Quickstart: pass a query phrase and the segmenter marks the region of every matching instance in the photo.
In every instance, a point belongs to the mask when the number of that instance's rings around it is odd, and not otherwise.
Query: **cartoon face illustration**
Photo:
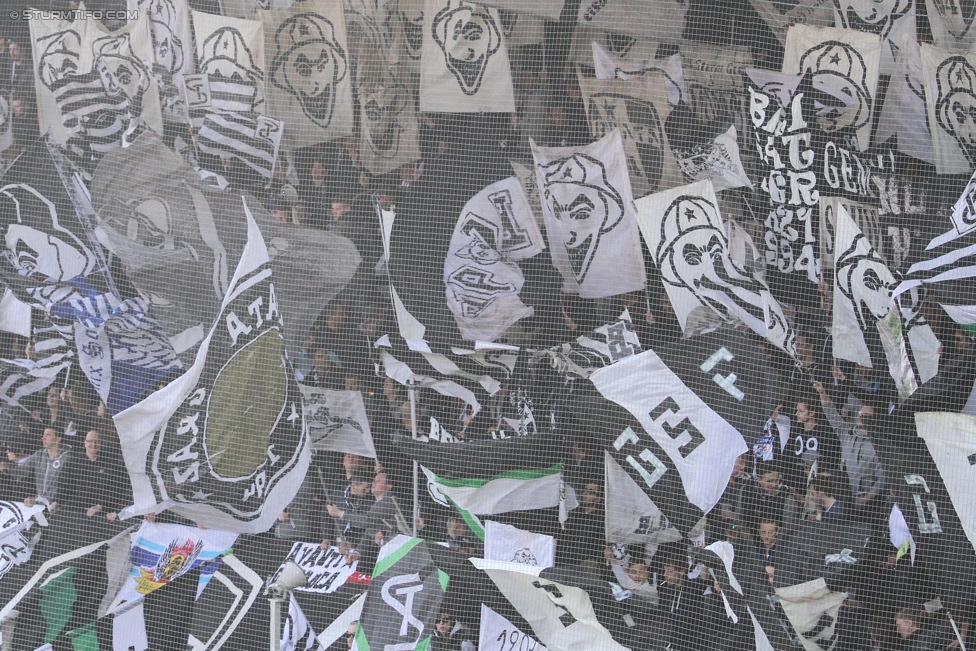
[[[653,104],[625,95],[613,93],[596,93],[589,100],[589,119],[594,137],[601,138],[615,128],[619,128],[623,137],[624,146],[628,161],[628,168],[632,174],[646,178],[650,189],[656,189],[662,176],[664,155],[664,131],[662,123]]]
[[[858,234],[847,250],[839,255],[836,261],[836,285],[842,293],[851,303],[863,330],[886,316],[891,308],[891,295],[897,284],[888,267],[873,248],[871,248],[863,234]]]
[[[305,13],[290,18],[282,23],[275,35],[276,53],[270,72],[272,83],[297,98],[306,116],[319,126],[327,127],[331,122],[335,106],[337,86],[347,75],[346,53],[336,40],[332,23],[317,14]]]
[[[149,15],[154,50],[155,64],[171,74],[183,69],[183,42],[173,33],[173,27],[176,23],[178,15],[173,0],[150,0],[141,4],[148,4],[147,10]]]
[[[862,56],[850,45],[837,41],[826,41],[807,51],[800,59],[800,72],[809,75],[812,87],[811,97],[818,124],[825,132],[830,133],[848,129],[856,130],[866,125],[870,117],[872,100],[867,85],[867,69]]]
[[[49,89],[56,88],[63,79],[76,75],[79,71],[80,45],[80,37],[74,29],[54,34],[39,40],[38,44],[42,46],[43,50],[37,64],[37,74],[42,83]]]
[[[558,223],[563,235],[562,239],[576,280],[580,283],[584,281],[602,237],[614,229],[622,220],[624,213],[624,202],[618,191],[610,185],[605,167],[601,161],[584,154],[575,154],[568,158],[556,160],[540,168],[544,179],[543,202]]]
[[[758,307],[763,301],[757,297],[762,287],[734,265],[728,253],[728,239],[720,227],[721,221],[716,206],[700,196],[687,195],[676,198],[668,208],[661,223],[661,236],[655,255],[666,283],[689,290],[703,303],[723,315],[733,305],[760,322],[765,321],[762,309]],[[746,294],[755,295],[755,300],[744,300]]]
[[[895,21],[909,13],[914,7],[914,0],[833,0],[844,27],[861,31],[877,34],[883,38],[887,38]]]
[[[933,0],[933,7],[940,17],[943,25],[953,38],[961,39],[967,36],[976,17],[976,0]]]
[[[7,259],[20,271],[55,281],[64,281],[86,275],[95,267],[96,259],[90,249],[72,233],[59,225],[56,207],[38,191],[26,184],[12,184],[0,188],[0,222],[8,224],[4,235]]]
[[[150,76],[146,67],[131,51],[128,34],[118,37],[107,37],[96,41],[93,47],[96,56],[95,67],[107,95],[111,97],[122,95],[134,103],[135,113],[140,112],[139,105],[144,94],[150,86]]]
[[[432,31],[433,38],[444,54],[446,66],[455,77],[463,93],[467,95],[474,95],[480,89],[489,60],[501,47],[501,30],[487,8],[451,1],[434,16]]]
[[[399,150],[399,139],[404,129],[400,122],[400,116],[407,107],[409,99],[408,90],[392,81],[389,85],[367,84],[361,87],[359,91],[364,121],[363,140],[375,155],[393,157]]]
[[[252,106],[259,103],[258,89],[264,77],[263,72],[254,62],[254,58],[243,36],[237,29],[230,27],[222,27],[208,36],[203,45],[203,59],[199,66],[199,71],[206,75],[213,91],[216,84],[223,95],[237,95],[237,102]]]
[[[150,197],[145,199],[133,200],[129,205],[130,210],[128,222],[125,226],[125,235],[130,239],[148,247],[164,250],[171,250],[175,248],[175,240],[173,235],[170,231],[171,217],[170,207],[166,201],[160,198]]]
[[[935,112],[937,123],[942,129],[952,135],[970,163],[976,163],[976,70],[964,56],[954,56],[947,59],[940,64],[936,72],[937,90],[937,98]]]

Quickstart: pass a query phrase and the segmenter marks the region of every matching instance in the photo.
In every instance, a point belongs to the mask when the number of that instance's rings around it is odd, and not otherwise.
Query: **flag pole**
[[[950,610],[946,610],[946,614],[954,632],[958,642],[959,642],[961,651],[966,651],[966,646],[964,641],[959,630]]]
[[[417,522],[419,515],[419,468],[418,463],[415,458],[412,463],[413,481],[413,495],[412,524],[411,524],[413,536],[417,537]],[[410,408],[411,436],[412,440],[417,440],[417,411],[416,388],[412,376],[407,382]]]

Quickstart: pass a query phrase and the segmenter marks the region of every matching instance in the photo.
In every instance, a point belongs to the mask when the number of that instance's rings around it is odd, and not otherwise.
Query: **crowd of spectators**
[[[726,648],[752,644],[749,622],[730,623],[717,585],[693,558],[691,550],[721,539],[734,542],[738,578],[764,594],[774,618],[784,619],[773,590],[796,576],[796,553],[834,522],[849,526],[862,543],[855,568],[834,578],[833,589],[848,592],[838,624],[837,649],[944,649],[956,640],[943,619],[928,615],[922,605],[936,594],[923,572],[889,542],[888,525],[893,503],[874,444],[897,393],[885,371],[835,363],[829,352],[829,285],[821,298],[822,314],[796,315],[801,368],[785,368],[789,388],[768,420],[770,432],[785,421],[792,440],[781,454],[752,450],[739,458],[722,501],[683,542],[625,547],[606,543],[603,449],[587,432],[565,432],[564,475],[581,503],[561,527],[554,512],[508,514],[497,519],[557,538],[556,562],[618,585],[625,598],[639,601],[651,634],[640,649],[668,645],[672,651]],[[484,546],[461,517],[422,495],[415,511],[410,465],[391,441],[412,433],[411,405],[405,387],[379,374],[372,342],[394,329],[377,209],[423,207],[430,215],[431,250],[445,246],[463,202],[487,183],[511,175],[510,160],[529,161],[528,137],[550,147],[581,144],[592,140],[571,69],[547,65],[540,45],[513,51],[517,114],[484,116],[420,114],[420,159],[384,176],[373,176],[360,162],[358,137],[290,152],[269,182],[231,161],[200,161],[221,171],[234,189],[251,192],[279,221],[332,231],[351,239],[364,259],[349,288],[323,309],[294,362],[299,381],[309,386],[362,392],[379,459],[319,451],[301,489],[268,537],[333,545],[367,574],[382,544],[403,531],[444,543],[461,557],[481,556]],[[28,400],[4,433],[7,460],[0,464],[0,499],[48,504],[53,516],[83,527],[122,528],[116,514],[132,500],[115,427],[91,386],[78,376]],[[565,342],[630,308],[641,343],[651,349],[681,336],[675,317],[659,288],[591,302],[557,292],[539,300],[537,312],[518,336],[539,346]],[[1,156],[9,161],[38,136],[29,44],[19,36],[0,34],[0,92],[10,99],[14,144]],[[461,402],[421,389],[415,410],[419,427],[426,431],[433,417],[461,441],[493,437],[507,430],[507,386],[472,420]],[[436,624],[434,649],[470,649],[478,630],[455,613],[465,610],[450,597]],[[968,333],[932,313],[928,321],[941,330],[944,369],[963,360],[973,344]],[[3,343],[14,358],[26,343],[12,338]],[[974,613],[955,613],[965,636]],[[434,252],[429,264],[440,265],[444,255]],[[431,291],[431,300],[443,301],[443,291]]]

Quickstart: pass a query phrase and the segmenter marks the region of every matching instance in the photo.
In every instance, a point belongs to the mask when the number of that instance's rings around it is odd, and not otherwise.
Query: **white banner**
[[[301,568],[305,575],[307,582],[306,586],[296,589],[297,591],[318,594],[331,594],[340,588],[356,571],[358,561],[349,564],[343,555],[335,545],[327,549],[322,549],[319,543],[296,542],[283,562],[293,561]],[[272,585],[277,579],[280,569],[267,581]]]
[[[375,459],[376,453],[362,396],[361,391],[341,391],[316,388],[299,384],[304,400],[303,410],[308,427],[313,450],[328,450],[352,454]]]
[[[642,290],[645,284],[645,273],[633,203],[633,196],[627,169],[627,161],[621,134],[616,128],[600,140],[584,147],[546,148],[540,147],[530,140],[553,264],[563,277],[563,292],[577,293],[583,298],[599,298]]]
[[[420,108],[421,112],[477,113],[482,112],[515,112],[514,92],[508,55],[498,11],[459,0],[426,0],[424,7],[424,37],[421,61]]]
[[[736,457],[749,449],[740,433],[693,392],[664,363],[653,350],[648,350],[596,371],[590,377],[598,391],[605,397],[628,410],[673,462],[681,478],[688,501],[707,513],[717,503],[727,486]]]
[[[931,129],[936,168],[939,174],[969,174],[976,166],[976,135],[973,131],[973,122],[969,115],[970,108],[976,101],[976,53],[953,53],[923,43],[921,47],[922,69],[929,128]]]
[[[485,541],[484,556],[487,560],[493,560],[516,563],[545,568],[554,566],[556,542],[554,537],[522,530],[512,526],[493,521],[486,521],[484,525],[485,533]]]
[[[496,612],[484,604],[481,604],[481,625],[479,633],[479,649],[500,649],[504,651],[547,651],[546,647],[541,644],[530,634],[520,630],[506,618]]]
[[[976,550],[976,494],[973,489],[976,484],[976,441],[976,417],[961,414],[944,412],[931,412],[915,414],[918,436],[923,439],[939,471],[967,537]],[[909,509],[913,505],[904,505]]]

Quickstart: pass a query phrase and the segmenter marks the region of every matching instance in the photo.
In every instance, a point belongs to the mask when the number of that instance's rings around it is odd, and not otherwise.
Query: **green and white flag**
[[[447,478],[438,476],[425,466],[421,466],[428,479],[428,485],[431,495],[443,503],[452,503],[460,509],[476,515],[493,515],[515,511],[554,507],[561,505],[562,481],[561,463],[546,468],[521,470],[512,470],[488,477]]]

